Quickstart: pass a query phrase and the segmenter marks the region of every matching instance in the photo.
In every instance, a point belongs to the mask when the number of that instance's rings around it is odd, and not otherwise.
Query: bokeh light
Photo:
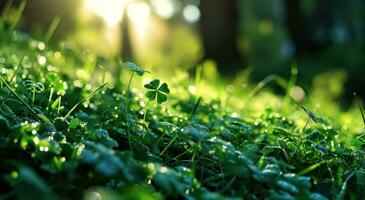
[[[194,23],[198,21],[200,18],[200,11],[198,7],[193,5],[188,5],[184,8],[183,13],[183,15],[186,21],[191,22],[189,23]]]
[[[124,7],[126,6],[127,2],[127,0],[102,0],[104,1],[98,0],[85,0],[85,7],[104,19],[108,26],[115,26],[122,19]]]
[[[160,17],[164,19],[168,19],[172,17],[176,12],[176,5],[170,0],[151,0],[151,4],[154,10]]]
[[[145,3],[141,2],[136,2],[138,3],[133,3],[129,5],[128,4],[127,12],[128,16],[134,23],[139,24],[145,24],[148,20],[148,18],[150,14],[150,10],[149,6]]]

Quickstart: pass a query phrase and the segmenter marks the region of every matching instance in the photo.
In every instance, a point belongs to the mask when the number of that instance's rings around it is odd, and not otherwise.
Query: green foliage
[[[210,99],[204,92],[204,79],[198,81],[202,98],[197,98],[187,90],[192,80],[178,81],[171,93],[168,85],[156,78],[144,86],[148,100],[158,102],[150,106],[148,114],[143,96],[143,85],[136,82],[136,90],[130,90],[130,85],[122,84],[112,88],[113,83],[121,80],[105,80],[111,83],[107,89],[105,82],[96,78],[89,82],[76,76],[74,65],[67,74],[67,61],[79,58],[82,65],[90,62],[81,60],[83,56],[64,49],[57,50],[61,55],[58,61],[54,60],[55,51],[49,48],[41,51],[31,46],[36,42],[25,35],[6,34],[0,38],[4,44],[0,57],[0,172],[1,198],[88,199],[297,199],[335,199],[362,198],[365,181],[365,132],[352,132],[338,125],[336,121],[321,115],[310,104],[300,107],[293,104],[290,99],[284,104],[286,109],[276,108],[270,104],[262,109],[255,104],[285,99],[264,91],[264,86],[274,80],[288,89],[294,86],[294,81],[286,81],[274,76],[242,92],[242,88],[230,93],[224,91],[219,94],[228,96],[224,104],[221,99]],[[132,63],[126,63],[132,74],[143,75],[146,71]],[[45,56],[46,65],[39,65],[38,55]],[[242,102],[246,103],[243,109],[237,106]],[[362,119],[357,109],[355,117]]]
[[[45,199],[43,200],[52,199],[56,199],[54,195],[49,187],[34,171],[26,167],[20,167],[19,170],[19,177],[16,183],[15,184],[15,194],[18,200],[19,199],[23,200],[30,199]],[[34,194],[38,194],[35,197]]]

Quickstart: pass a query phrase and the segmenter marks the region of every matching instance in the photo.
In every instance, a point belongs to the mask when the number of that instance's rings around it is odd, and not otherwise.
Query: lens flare
[[[200,11],[198,7],[194,5],[188,5],[184,8],[183,13],[183,15],[186,21],[190,22],[191,23],[195,23],[200,19],[200,15],[201,15]]]
[[[84,0],[85,6],[88,9],[92,11],[97,15],[101,17],[105,20],[106,24],[110,26],[114,26],[118,24],[121,20],[123,15],[123,11],[128,2],[127,0]]]
[[[132,3],[128,5],[127,10],[127,14],[129,19],[132,21],[134,30],[136,31],[137,36],[141,39],[146,36],[146,33],[150,23],[150,12],[151,12],[150,8],[146,3],[140,2],[135,2],[137,3]]]
[[[139,2],[137,3],[133,3],[128,6],[127,11],[128,16],[134,23],[139,24],[143,24],[147,21],[150,14],[150,9],[148,5],[145,3]]]
[[[170,0],[151,0],[151,4],[154,10],[160,17],[164,19],[168,19],[172,17],[175,14],[176,10],[176,5]]]

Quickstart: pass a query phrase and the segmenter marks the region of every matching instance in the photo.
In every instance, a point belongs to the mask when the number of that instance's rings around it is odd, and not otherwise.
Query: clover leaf
[[[137,73],[137,75],[142,76],[144,76],[142,75],[146,72],[149,72],[145,70],[135,64],[131,62],[125,62],[127,63],[122,63],[122,66],[127,66],[130,71]]]
[[[167,94],[171,93],[170,92],[170,91],[167,84],[165,83],[164,83],[160,85],[160,80],[156,79],[144,85],[145,88],[149,90],[145,95],[150,101],[155,101],[153,100],[157,99],[157,103],[160,104],[166,101],[167,101]]]

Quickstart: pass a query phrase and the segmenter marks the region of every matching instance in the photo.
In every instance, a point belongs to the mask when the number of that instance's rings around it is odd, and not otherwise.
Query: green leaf
[[[135,72],[137,75],[142,76],[143,76],[144,73],[148,71],[143,70],[142,68],[131,62],[126,62],[128,63],[123,63],[123,65],[126,65],[130,71]]]
[[[157,96],[157,100],[158,104],[160,104],[167,101],[167,96],[165,94],[158,92]]]
[[[147,92],[146,92],[145,96],[151,101],[155,100],[157,93],[156,91],[149,91]]]
[[[327,200],[327,198],[318,193],[313,193],[309,195],[309,199],[314,200]]]
[[[0,130],[4,130],[4,131],[8,130],[9,126],[9,122],[8,121],[4,116],[0,115]]]
[[[209,136],[209,132],[210,133],[208,128],[202,125],[198,124],[191,124],[181,129],[181,133],[188,137],[190,137],[194,139],[195,140],[201,140],[207,138]]]
[[[56,128],[56,129],[61,131],[62,130],[67,130],[69,127],[69,123],[67,121],[60,117],[59,117],[54,120],[54,124]]]
[[[153,90],[157,90],[159,86],[160,82],[160,80],[156,79],[155,79],[150,82],[144,85],[145,88],[148,89]]]
[[[60,107],[61,101],[61,96],[59,96],[52,104],[51,106],[50,106],[52,110],[54,110],[58,107]]]
[[[51,120],[47,117],[46,116],[41,114],[37,114],[38,118],[42,119],[42,120],[48,124],[52,124]]]
[[[277,183],[277,185],[283,189],[292,193],[296,193],[299,192],[299,189],[294,185],[288,182],[283,180],[279,180]]]
[[[329,153],[328,149],[324,146],[320,145],[315,145],[313,146],[315,150],[320,152],[320,153],[324,155],[328,155]]]
[[[170,93],[170,91],[167,84],[165,83],[164,83],[159,87],[159,91],[161,92],[168,93],[166,94]]]
[[[110,138],[108,131],[103,129],[98,129],[95,131],[95,135],[99,136],[98,137],[96,141],[99,143],[103,144],[104,145],[109,148],[119,147],[118,146],[118,144],[114,139]]]
[[[72,129],[78,128],[76,127],[80,124],[80,120],[77,118],[73,118],[70,122],[69,128],[70,127]]]
[[[37,199],[56,199],[56,198],[47,184],[31,169],[27,167],[20,167],[19,170],[19,181],[14,189],[17,199],[30,199],[35,198],[35,194],[37,195]]]

